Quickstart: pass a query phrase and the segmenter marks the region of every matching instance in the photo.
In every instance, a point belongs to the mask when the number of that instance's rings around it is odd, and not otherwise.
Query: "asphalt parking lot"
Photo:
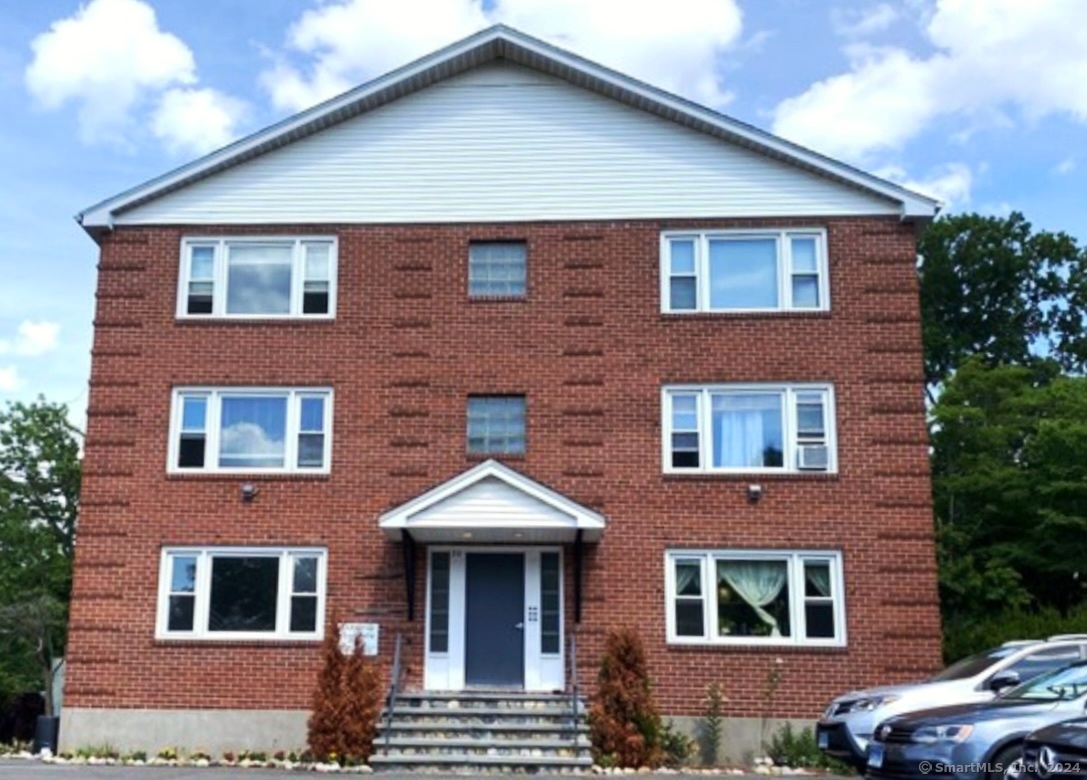
[[[54,765],[32,761],[0,759],[0,780],[103,780],[288,780],[301,776],[315,777],[319,776],[351,778],[377,777],[383,780],[406,780],[417,777],[424,777],[428,780],[466,780],[467,774],[450,775],[383,772],[375,775],[340,774],[330,775],[270,770],[231,768],[157,767],[88,766]],[[762,775],[718,775],[729,780],[768,780]],[[540,780],[552,777],[556,780],[571,780],[579,775],[532,775]],[[631,777],[675,780],[677,775],[644,774]],[[494,778],[496,775],[480,775],[479,777]],[[597,777],[587,774],[582,777]]]

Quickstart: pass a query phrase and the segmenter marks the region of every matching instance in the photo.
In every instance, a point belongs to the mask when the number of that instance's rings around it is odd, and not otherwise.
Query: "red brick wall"
[[[421,681],[424,567],[419,567],[417,620],[406,623],[400,547],[387,542],[377,529],[377,515],[473,465],[465,451],[465,405],[469,393],[526,393],[529,451],[510,465],[608,516],[608,531],[586,560],[584,618],[578,630],[582,682],[592,680],[607,627],[637,624],[647,642],[654,681],[665,712],[696,714],[707,682],[723,681],[732,715],[761,715],[767,670],[781,657],[783,677],[773,715],[814,717],[829,697],[848,688],[915,677],[939,665],[939,644],[913,229],[891,217],[795,221],[721,220],[453,226],[329,226],[296,230],[339,236],[339,297],[335,322],[245,323],[179,322],[175,319],[180,240],[190,229],[122,228],[102,239],[81,526],[77,553],[66,702],[71,707],[307,708],[318,652],[312,643],[161,643],[153,638],[160,547],[173,544],[320,545],[329,547],[329,606],[343,616],[380,623],[386,663],[397,631],[405,632],[409,681]],[[662,557],[668,547],[841,549],[847,597],[847,649],[666,647]],[[660,386],[668,382],[829,381],[836,387],[839,474],[760,476],[764,497],[753,505],[745,497],[751,477],[662,475]],[[332,473],[329,477],[261,478],[257,501],[239,501],[240,477],[165,475],[171,387],[179,385],[331,385],[336,389]],[[832,313],[672,316],[659,313],[659,236],[662,228],[824,224],[828,229]],[[473,302],[466,295],[468,241],[495,238],[526,239],[529,248],[527,301]],[[295,232],[294,227],[248,228],[233,226],[199,233]]]

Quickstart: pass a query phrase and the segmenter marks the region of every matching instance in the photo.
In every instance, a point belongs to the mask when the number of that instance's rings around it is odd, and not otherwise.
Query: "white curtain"
[[[763,608],[778,598],[787,581],[787,568],[783,563],[770,561],[719,561],[717,565],[718,581],[724,581],[751,607],[760,618],[771,627],[771,636],[781,636],[777,620]]]
[[[777,435],[770,435],[765,429],[764,421],[766,412],[777,413],[780,417],[781,399],[779,395],[754,395],[723,394],[713,396],[712,403],[714,434],[714,465],[721,467],[760,467],[764,465],[765,451],[768,446],[780,447]]]
[[[831,596],[829,567],[824,565],[807,565],[805,569],[807,581],[811,583],[813,587],[820,596],[825,597]]]
[[[687,587],[693,583],[699,577],[700,571],[700,567],[696,564],[684,562],[679,562],[676,566],[676,586],[675,590],[677,595],[685,595]]]

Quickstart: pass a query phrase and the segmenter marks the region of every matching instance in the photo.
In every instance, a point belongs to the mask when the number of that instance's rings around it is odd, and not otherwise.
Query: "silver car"
[[[1035,730],[1083,715],[1087,694],[1087,661],[1049,672],[1010,690],[990,702],[939,707],[892,717],[878,725],[868,749],[867,779],[878,780],[922,779],[933,775],[960,780],[985,780],[1017,777],[1022,769],[1020,762],[1025,737]]]
[[[829,704],[816,727],[817,745],[825,753],[862,769],[866,764],[867,749],[876,724],[894,715],[945,705],[990,701],[998,693],[1047,671],[1087,658],[1087,635],[1059,635],[1045,641],[1037,640],[1010,642],[982,653],[962,659],[928,680],[912,684],[880,687],[851,692],[838,697]]]

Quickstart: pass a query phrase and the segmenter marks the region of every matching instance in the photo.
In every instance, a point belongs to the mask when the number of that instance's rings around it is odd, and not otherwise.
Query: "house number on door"
[[[528,614],[527,618],[528,622],[538,622],[538,606],[528,606]]]

